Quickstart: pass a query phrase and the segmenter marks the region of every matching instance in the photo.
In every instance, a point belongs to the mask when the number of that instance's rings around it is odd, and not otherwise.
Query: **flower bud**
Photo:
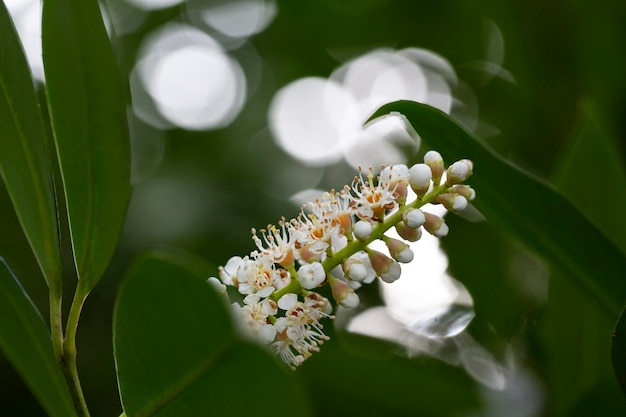
[[[297,276],[298,280],[303,288],[307,289],[311,289],[315,288],[319,286],[324,282],[326,278],[326,274],[324,268],[321,263],[317,262],[312,263],[303,265],[298,271]]]
[[[401,269],[399,263],[380,252],[373,250],[368,251],[369,258],[373,268],[378,276],[384,281],[388,283],[394,282],[399,278],[401,273]]]
[[[342,280],[336,278],[332,278],[329,280],[333,297],[337,303],[346,308],[354,308],[358,306],[360,301],[358,296],[355,292],[347,283]]]
[[[473,201],[476,195],[476,194],[475,190],[470,187],[471,186],[458,184],[452,187],[452,191],[466,198],[468,202]]]
[[[429,166],[431,170],[432,174],[432,179],[435,185],[439,185],[444,169],[444,164],[443,160],[441,156],[438,152],[434,151],[428,151],[424,156],[424,160],[425,164]]]
[[[350,280],[357,281],[362,281],[368,276],[368,272],[367,267],[361,260],[354,257],[351,257],[342,263],[342,269],[344,273]]]
[[[409,183],[416,194],[421,198],[428,190],[430,186],[432,177],[432,173],[431,169],[428,165],[424,164],[414,164],[409,171]]]
[[[403,263],[408,263],[412,261],[414,256],[413,252],[407,244],[397,239],[386,237],[383,238],[391,255],[396,261]]]
[[[402,218],[404,222],[407,226],[411,228],[416,229],[423,225],[425,221],[425,217],[423,212],[419,209],[410,209],[403,213]]]
[[[397,233],[404,239],[408,241],[412,242],[416,241],[420,239],[422,234],[421,228],[412,228],[407,225],[404,221],[401,221],[396,224],[395,228]]]
[[[424,224],[424,228],[431,234],[437,237],[445,237],[448,233],[448,227],[445,223],[444,219],[438,216],[431,213],[425,212],[426,221]]]
[[[450,186],[452,185],[461,183],[471,176],[473,167],[473,163],[467,159],[462,160],[458,161],[449,166],[446,172],[446,185]]]
[[[353,232],[355,236],[358,240],[364,241],[370,237],[373,230],[371,222],[363,220],[359,220],[354,226]]]
[[[444,205],[445,208],[451,211],[462,211],[467,207],[468,203],[467,199],[461,195],[454,193],[443,193],[445,194],[440,194],[436,196],[436,201]]]

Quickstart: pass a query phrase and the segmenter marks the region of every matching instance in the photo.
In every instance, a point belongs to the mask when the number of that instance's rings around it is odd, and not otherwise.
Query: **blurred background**
[[[244,255],[254,248],[249,229],[296,216],[303,200],[350,182],[358,166],[401,163],[417,151],[413,135],[392,119],[363,130],[362,121],[382,103],[402,98],[425,102],[442,109],[486,141],[501,155],[549,182],[568,177],[560,162],[588,126],[589,108],[594,109],[596,127],[609,138],[618,161],[625,160],[626,113],[626,2],[570,0],[541,1],[263,0],[105,0],[101,4],[123,77],[128,81],[134,191],[123,236],[111,267],[86,303],[78,335],[79,363],[85,394],[95,416],[120,415],[111,342],[111,317],[117,286],[132,258],[147,247],[167,246],[185,249],[222,266],[232,255]],[[626,405],[610,369],[609,349],[612,321],[565,280],[555,279],[561,273],[486,222],[473,223],[449,215],[450,235],[441,242],[418,241],[426,255],[403,273],[424,286],[404,291],[412,297],[395,302],[393,291],[372,286],[362,293],[360,311],[340,314],[330,335],[334,339],[297,371],[317,415],[496,416],[625,415]],[[4,190],[0,191],[0,251],[42,312],[48,311],[45,285]],[[4,0],[11,12],[39,86],[43,88],[38,0]],[[4,358],[0,358],[0,396],[4,416],[44,415]],[[417,305],[443,310],[452,301],[450,321],[427,331],[443,337],[427,337],[406,327]],[[582,206],[591,183],[563,190],[579,195]],[[602,170],[600,164],[580,166],[580,172]],[[602,204],[594,199],[586,207],[588,216]]]

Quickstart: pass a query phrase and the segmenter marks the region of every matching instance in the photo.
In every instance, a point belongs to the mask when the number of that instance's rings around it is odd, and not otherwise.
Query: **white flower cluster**
[[[244,257],[235,256],[219,269],[219,276],[224,284],[235,287],[244,297],[243,304],[233,303],[233,309],[243,328],[260,341],[268,344],[291,368],[300,365],[328,338],[323,332],[322,319],[333,319],[331,301],[315,291],[328,285],[335,303],[347,308],[355,308],[360,302],[355,290],[362,285],[373,282],[377,277],[387,282],[393,282],[401,276],[400,263],[410,263],[414,254],[404,241],[386,236],[384,232],[393,227],[404,240],[415,241],[421,237],[421,228],[438,237],[446,236],[448,228],[441,217],[419,210],[426,203],[442,204],[449,210],[462,211],[475,196],[474,190],[461,183],[472,174],[473,164],[468,160],[461,160],[451,165],[444,174],[444,163],[438,152],[430,151],[424,156],[424,163],[413,165],[410,169],[403,164],[384,167],[376,178],[372,169],[366,174],[361,171],[351,184],[339,192],[333,190],[316,201],[305,204],[297,218],[287,221],[283,218],[277,225],[270,225],[265,229],[252,231],[257,250]],[[378,238],[386,243],[390,256],[369,248],[369,244]],[[417,196],[413,201],[407,202],[409,186]],[[223,288],[216,278],[210,278],[212,282]]]

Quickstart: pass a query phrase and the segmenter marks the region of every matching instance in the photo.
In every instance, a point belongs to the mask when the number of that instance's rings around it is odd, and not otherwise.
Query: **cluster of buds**
[[[443,218],[420,209],[426,204],[440,204],[452,211],[462,211],[475,196],[474,189],[462,184],[472,173],[473,164],[468,159],[455,162],[445,170],[441,154],[430,150],[424,157],[424,163],[413,165],[410,169],[405,165],[384,166],[377,177],[371,167],[366,174],[360,169],[352,184],[339,191],[332,190],[313,202],[306,203],[297,218],[288,221],[284,219],[259,231],[251,230],[257,249],[244,257],[232,257],[219,271],[220,281],[213,277],[208,280],[225,293],[226,286],[234,286],[244,298],[241,304],[237,302],[232,304],[235,315],[244,330],[261,342],[269,344],[274,352],[293,368],[303,363],[328,338],[323,331],[323,319],[332,319],[333,302],[319,293],[322,287],[329,287],[334,304],[349,308],[357,307],[360,299],[354,290],[379,278],[390,284],[402,276],[400,264],[413,261],[413,253],[408,243],[420,239],[423,229],[434,236],[443,237],[449,232]],[[383,240],[388,250],[388,255],[368,247],[376,240]],[[393,227],[403,241],[383,234]]]

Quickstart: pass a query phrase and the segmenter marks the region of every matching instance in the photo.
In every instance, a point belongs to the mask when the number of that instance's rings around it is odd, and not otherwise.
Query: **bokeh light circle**
[[[134,101],[135,113],[147,122],[162,127],[158,117],[150,116],[156,109],[161,117],[173,125],[192,130],[216,129],[228,125],[239,113],[244,103],[246,94],[246,82],[244,74],[239,64],[221,49],[219,44],[208,35],[197,29],[188,26],[170,24],[146,39],[141,49],[140,58],[135,66],[137,78],[131,77],[131,82],[137,79],[153,103],[146,103],[147,97],[134,86],[132,90],[138,99]]]

